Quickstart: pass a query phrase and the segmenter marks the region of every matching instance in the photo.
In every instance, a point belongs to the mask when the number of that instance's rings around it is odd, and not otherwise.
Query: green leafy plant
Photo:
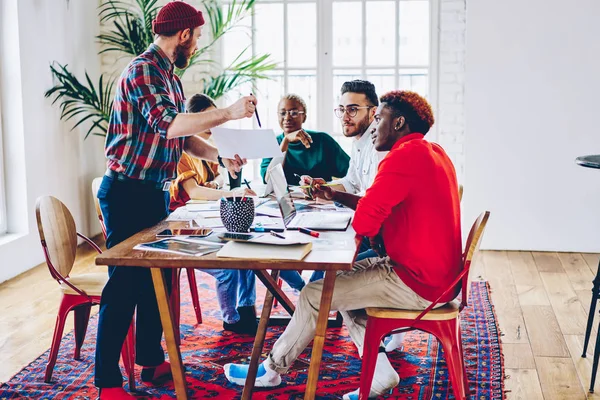
[[[221,4],[221,0],[203,0],[204,14],[210,34],[210,41],[196,52],[185,69],[176,69],[175,73],[181,78],[188,69],[204,65],[204,70],[217,70],[217,75],[206,72],[202,80],[204,93],[216,99],[239,86],[252,81],[269,78],[267,72],[276,67],[276,63],[272,62],[269,54],[259,55],[248,55],[249,49],[245,49],[231,64],[224,67],[207,58],[209,50],[225,35],[232,30],[239,27],[240,22],[252,13],[256,0],[233,0],[226,5]],[[59,102],[62,120],[72,120],[76,122],[72,130],[89,119],[92,123],[85,136],[94,135],[105,136],[112,106],[112,93],[116,79],[101,76],[95,86],[86,72],[84,81],[80,81],[68,70],[68,66],[55,62],[49,67],[57,84],[45,93],[45,97],[54,97],[53,104]],[[97,36],[98,41],[104,46],[99,54],[114,52],[123,57],[134,57],[144,52],[153,41],[152,22],[161,7],[157,4],[158,0],[135,0],[128,2],[113,0],[106,0],[99,6],[99,15],[101,22],[111,26],[108,31]]]

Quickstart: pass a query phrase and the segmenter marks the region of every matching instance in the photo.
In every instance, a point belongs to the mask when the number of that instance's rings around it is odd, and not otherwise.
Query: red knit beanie
[[[205,22],[201,11],[196,10],[194,7],[182,1],[171,1],[161,8],[156,17],[152,23],[154,34],[160,34],[164,33],[175,32],[189,28],[193,29],[194,27],[202,26]]]

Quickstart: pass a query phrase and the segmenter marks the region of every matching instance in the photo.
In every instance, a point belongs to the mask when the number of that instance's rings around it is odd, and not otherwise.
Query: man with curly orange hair
[[[358,237],[367,236],[380,256],[356,262],[352,271],[340,273],[337,277],[331,305],[331,309],[341,311],[352,339],[362,355],[366,321],[365,307],[378,307],[423,310],[439,297],[460,273],[461,257],[461,238],[458,187],[454,166],[440,145],[426,141],[424,137],[434,122],[431,107],[423,97],[411,91],[392,91],[383,96],[375,114],[375,124],[370,133],[377,151],[390,151],[380,163],[374,182],[363,197],[344,192],[334,191],[328,186],[315,185],[320,195],[331,200],[342,200],[356,208],[353,225]],[[308,284],[301,292],[297,307],[292,319],[265,361],[260,365],[256,381],[258,387],[278,386],[281,382],[281,377],[314,337],[323,284],[323,279]],[[398,384],[399,378],[382,348],[379,354],[369,397],[376,397],[387,392]],[[244,384],[247,373],[247,365],[226,364],[225,371],[227,378],[233,383]],[[444,298],[443,302],[451,301],[458,293],[458,288]],[[357,390],[344,395],[344,399],[358,399]]]

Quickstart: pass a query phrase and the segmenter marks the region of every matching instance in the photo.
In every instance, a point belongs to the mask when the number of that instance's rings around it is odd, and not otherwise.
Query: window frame
[[[395,21],[394,56],[395,62],[393,66],[383,66],[367,65],[366,60],[367,35],[366,12],[368,3],[375,0],[258,0],[256,5],[265,4],[283,4],[283,48],[284,60],[272,71],[283,74],[283,93],[289,93],[289,77],[290,71],[316,71],[317,90],[316,95],[316,109],[310,112],[316,114],[316,125],[311,128],[330,133],[336,140],[343,138],[339,125],[335,125],[333,115],[336,99],[334,95],[334,71],[353,70],[361,70],[361,79],[366,79],[367,70],[386,70],[393,71],[395,82],[395,87],[398,88],[402,71],[420,69],[427,71],[428,92],[427,97],[434,111],[434,115],[438,115],[439,77],[440,0],[429,0],[429,63],[424,65],[401,65],[399,48],[400,32],[399,14],[401,2],[420,1],[424,0],[393,0],[395,9]],[[340,1],[362,3],[362,58],[360,66],[346,67],[333,66],[333,4]],[[289,43],[287,23],[288,4],[316,4],[317,67],[289,67],[287,57]],[[251,19],[252,32],[250,34],[252,55],[256,55],[256,45],[254,28],[255,24],[255,16],[252,12]],[[427,137],[432,141],[436,141],[438,137],[438,124],[434,124]],[[218,55],[223,63],[222,48]],[[229,0],[223,0],[223,4],[229,4]],[[256,91],[256,82],[251,85]],[[253,126],[258,128],[255,120]]]
[[[2,111],[2,99],[0,95],[0,236],[6,234],[8,229],[8,218],[6,202],[6,183],[4,171],[5,171],[5,167],[4,162],[5,158],[3,142],[3,134]]]

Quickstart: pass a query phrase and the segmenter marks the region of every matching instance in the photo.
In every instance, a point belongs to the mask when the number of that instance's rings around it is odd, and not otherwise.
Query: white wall
[[[84,143],[82,131],[69,131],[73,124],[59,122],[59,108],[51,105],[51,100],[44,98],[44,92],[53,85],[48,65],[54,60],[69,64],[70,70],[81,78],[85,68],[95,82],[99,73],[99,61],[95,37],[99,29],[96,1],[37,0],[1,0],[0,5],[0,45],[2,49],[0,63],[0,84],[2,100],[3,141],[6,153],[5,164],[9,217],[9,235],[0,239],[0,283],[44,261],[37,231],[35,216],[35,201],[38,196],[51,194],[63,201],[72,212],[79,230],[87,235],[100,232],[93,207],[90,185],[94,176],[102,175],[104,167],[103,139],[89,137]]]
[[[465,221],[470,223],[479,210],[490,209],[492,214],[484,242],[484,247],[498,249],[524,249],[570,251],[600,251],[600,170],[585,169],[574,164],[574,158],[579,155],[600,153],[600,132],[598,126],[600,103],[600,2],[596,0],[527,0],[472,0],[467,2],[466,142]]]

